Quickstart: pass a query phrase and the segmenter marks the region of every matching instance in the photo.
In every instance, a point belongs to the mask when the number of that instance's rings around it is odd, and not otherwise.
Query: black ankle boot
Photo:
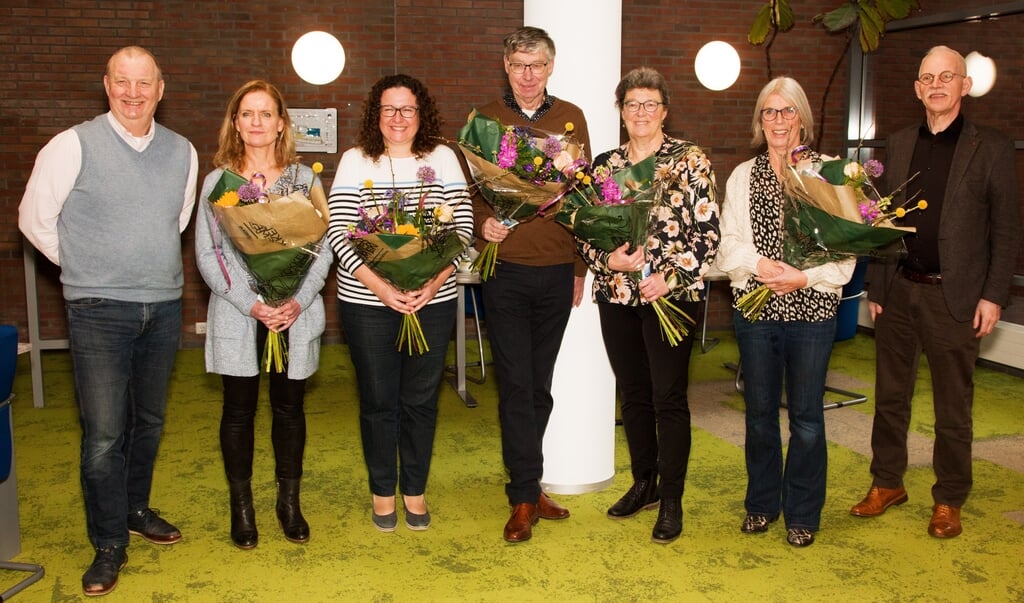
[[[677,499],[668,499],[662,498],[658,517],[652,532],[652,541],[656,543],[665,544],[672,542],[680,536],[682,529],[682,513],[681,500]]]
[[[310,536],[309,526],[301,512],[299,500],[299,479],[282,479],[278,479],[278,496],[276,510],[280,525],[287,540],[297,543],[304,543],[308,541]]]
[[[651,509],[658,505],[660,498],[659,488],[657,484],[657,474],[652,472],[644,475],[635,481],[629,490],[613,505],[607,510],[607,515],[614,519],[621,519],[631,517],[646,509]]]
[[[250,481],[229,483],[230,499],[231,531],[231,539],[235,546],[244,550],[248,550],[257,546],[258,536]]]

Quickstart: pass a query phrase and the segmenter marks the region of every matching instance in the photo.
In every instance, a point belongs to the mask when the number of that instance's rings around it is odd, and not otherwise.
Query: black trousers
[[[506,491],[510,505],[536,503],[541,493],[540,480],[543,473],[543,439],[553,406],[551,391],[554,367],[572,305],[574,275],[572,264],[538,267],[503,262],[498,265],[496,272],[482,287],[488,334],[497,375],[503,459],[509,475]]]
[[[688,405],[688,371],[693,339],[693,325],[689,334],[673,348],[662,336],[656,312],[650,305],[630,306],[608,303],[598,304],[603,339],[620,394],[622,420],[628,446],[634,479],[657,472],[663,498],[680,500],[683,493],[691,446],[691,417]],[[692,318],[699,320],[700,306],[699,302],[673,302]]]
[[[222,375],[223,391],[223,406],[220,427],[220,440],[226,475],[229,482],[247,481],[251,480],[254,451],[254,422],[259,394],[260,374],[250,377],[241,377]],[[286,372],[269,372],[269,395],[272,412],[271,436],[275,457],[275,476],[280,479],[297,479],[302,476],[303,456],[306,437],[306,426],[304,414],[304,397],[306,380],[288,380]],[[267,334],[266,328],[260,324],[257,345],[259,350],[263,349]]]

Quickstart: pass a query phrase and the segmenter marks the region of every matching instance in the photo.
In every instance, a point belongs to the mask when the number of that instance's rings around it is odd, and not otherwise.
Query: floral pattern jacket
[[[655,184],[666,187],[661,199],[651,210],[646,249],[646,258],[652,274],[656,272],[663,275],[670,291],[667,297],[681,301],[701,301],[705,294],[703,278],[712,265],[719,244],[719,207],[714,173],[709,160],[702,150],[693,143],[666,136],[656,155]],[[636,306],[642,303],[636,274],[610,270],[607,265],[608,253],[577,240],[580,252],[595,275],[593,287],[593,301]],[[605,165],[614,171],[630,166],[626,144],[600,155],[594,162],[595,167]]]

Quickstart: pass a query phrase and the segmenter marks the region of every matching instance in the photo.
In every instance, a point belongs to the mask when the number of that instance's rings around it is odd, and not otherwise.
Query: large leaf
[[[763,43],[767,37],[768,33],[771,29],[771,8],[770,4],[766,4],[760,10],[751,27],[748,37],[748,41],[754,45],[759,45]]]
[[[876,0],[875,4],[885,23],[886,22],[905,18],[909,15],[911,10],[918,7],[918,0]]]
[[[817,15],[814,20],[822,22],[825,28],[833,33],[839,32],[845,30],[855,24],[859,15],[857,5],[853,3],[847,2],[839,7],[826,13]]]
[[[772,29],[784,32],[790,30],[795,24],[794,15],[788,0],[772,0],[761,7],[748,35],[748,41],[754,45],[763,44]]]
[[[885,26],[882,18],[874,7],[863,3],[859,8],[860,18],[860,27],[859,38],[862,51],[866,53],[871,52],[877,49],[881,37],[884,33]]]

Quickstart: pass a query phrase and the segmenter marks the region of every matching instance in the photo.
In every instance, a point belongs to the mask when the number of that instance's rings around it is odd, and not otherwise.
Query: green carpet
[[[724,364],[737,358],[732,334],[718,333],[723,342],[705,354],[693,355],[691,400],[695,429],[686,494],[683,537],[666,547],[649,541],[656,512],[650,510],[624,522],[607,519],[604,512],[629,485],[628,456],[621,428],[616,429],[616,483],[601,493],[555,497],[573,511],[569,520],[539,523],[530,542],[510,546],[501,539],[506,515],[494,379],[469,388],[481,406],[468,410],[447,385],[443,386],[434,459],[427,495],[434,522],[428,532],[411,532],[401,524],[394,534],[378,533],[370,523],[370,500],[359,441],[354,375],[344,346],[326,346],[319,374],[311,381],[307,398],[308,438],[302,502],[313,536],[306,546],[288,543],[280,534],[272,511],[275,498],[267,403],[260,404],[254,485],[261,538],[257,549],[243,552],[229,545],[226,489],[217,439],[220,408],[220,377],[204,374],[202,350],[181,351],[172,386],[166,426],[151,503],[183,530],[183,542],[164,548],[133,538],[119,586],[105,601],[757,601],[1024,601],[1021,555],[1024,551],[1024,474],[986,459],[975,459],[975,486],[964,512],[964,535],[947,541],[930,538],[925,529],[930,516],[932,473],[927,464],[913,467],[906,477],[911,501],[875,519],[852,518],[847,511],[868,489],[868,457],[850,447],[829,442],[829,494],[816,544],[803,550],[786,545],[781,522],[764,535],[740,534],[745,484],[742,450],[742,401]],[[20,356],[13,403],[23,552],[14,561],[43,563],[47,576],[15,597],[20,602],[81,600],[80,577],[93,557],[86,538],[78,472],[79,433],[67,353],[44,352],[47,408],[32,408],[28,355]],[[975,420],[978,443],[989,441],[1021,457],[1020,379],[979,368]],[[864,333],[836,345],[830,380],[870,395],[873,376],[873,340]],[[931,438],[930,384],[923,377],[913,423],[914,433]],[[870,402],[827,412],[826,422],[870,423]],[[0,570],[0,592],[21,575]],[[855,448],[867,450],[866,436],[853,438]]]

